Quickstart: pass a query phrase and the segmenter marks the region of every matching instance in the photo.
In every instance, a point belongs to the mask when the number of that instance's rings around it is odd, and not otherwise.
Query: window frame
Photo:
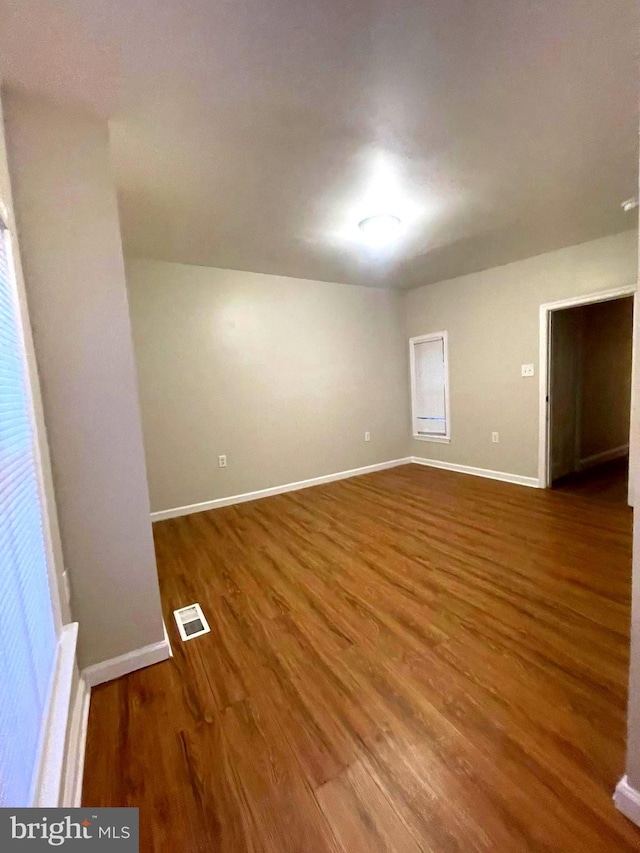
[[[51,604],[56,634],[60,640],[64,626],[72,622],[68,591],[63,591],[65,586],[63,578],[64,565],[47,438],[38,373],[17,236],[14,213],[10,203],[10,196],[3,195],[2,177],[0,173],[0,231],[4,232],[8,269],[12,287],[17,332],[19,336],[25,376],[25,387],[28,400],[34,459],[40,505]],[[0,126],[0,145],[3,140]],[[0,152],[0,171],[2,168],[2,161]],[[0,124],[2,114],[0,105]]]
[[[446,330],[412,337],[409,340],[409,352],[410,374],[412,435],[415,440],[449,444],[451,440],[451,426],[450,403],[448,345],[448,334]],[[444,385],[446,429],[444,434],[430,435],[418,434],[416,410],[416,382],[415,359],[415,348],[417,344],[429,342],[436,340],[443,340],[443,354],[445,381]]]

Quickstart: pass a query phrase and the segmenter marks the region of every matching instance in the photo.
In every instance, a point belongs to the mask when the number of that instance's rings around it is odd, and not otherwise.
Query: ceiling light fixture
[[[386,214],[381,214],[368,217],[359,222],[358,226],[363,233],[368,243],[374,246],[385,246],[394,240],[398,233],[401,223],[400,218],[394,215]]]

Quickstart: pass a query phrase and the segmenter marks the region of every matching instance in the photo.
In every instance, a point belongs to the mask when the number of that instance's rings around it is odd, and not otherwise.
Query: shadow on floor
[[[597,500],[604,502],[627,505],[628,479],[628,457],[610,461],[584,471],[572,473],[560,478],[554,482],[552,488],[557,491]]]

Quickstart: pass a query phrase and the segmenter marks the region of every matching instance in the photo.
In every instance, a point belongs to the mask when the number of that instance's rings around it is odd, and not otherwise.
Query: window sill
[[[419,435],[413,434],[413,438],[416,440],[432,442],[439,443],[450,443],[451,440],[450,437],[440,436],[429,436]]]

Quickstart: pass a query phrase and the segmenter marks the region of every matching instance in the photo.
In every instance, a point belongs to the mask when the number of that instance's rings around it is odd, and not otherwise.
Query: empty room
[[[401,0],[397,3],[175,0],[3,0],[0,26],[0,849],[69,845],[161,853],[416,853],[420,851],[640,851],[640,528],[634,534],[634,505],[640,494],[636,289],[638,278],[638,6],[637,1]]]

